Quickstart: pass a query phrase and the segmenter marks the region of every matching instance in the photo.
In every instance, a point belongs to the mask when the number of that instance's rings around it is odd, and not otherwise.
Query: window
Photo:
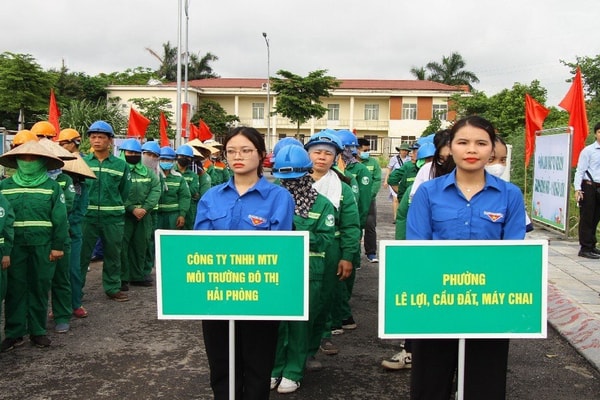
[[[377,104],[365,104],[365,120],[378,120],[379,118],[379,105]]]
[[[339,104],[328,104],[327,109],[328,107],[327,120],[332,121],[339,121],[339,114],[340,108]]]
[[[446,104],[433,104],[433,116],[439,119],[440,120],[447,120],[447,114],[448,108]]]
[[[412,120],[416,120],[417,118],[417,105],[415,104],[403,104],[402,117],[402,119]]]
[[[265,104],[263,103],[252,103],[252,119],[255,120],[263,120],[264,118]]]
[[[378,150],[378,136],[376,135],[366,135],[365,134],[364,139],[368,140],[370,144],[370,148],[372,152],[377,152]]]

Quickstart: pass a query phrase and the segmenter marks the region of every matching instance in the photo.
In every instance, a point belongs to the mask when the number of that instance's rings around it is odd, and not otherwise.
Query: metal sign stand
[[[465,353],[466,341],[464,338],[460,338],[458,344],[458,363],[457,386],[457,393],[456,400],[464,400],[464,383],[465,361]]]
[[[235,320],[229,320],[229,399],[235,400]]]

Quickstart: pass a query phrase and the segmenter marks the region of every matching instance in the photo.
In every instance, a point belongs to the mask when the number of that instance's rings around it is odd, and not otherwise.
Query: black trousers
[[[376,227],[377,213],[376,202],[374,198],[371,202],[364,231],[364,246],[366,255],[373,255],[377,254],[377,236]]]
[[[236,348],[235,367],[235,400],[268,400],[270,391],[270,379],[275,357],[278,335],[279,321],[235,321],[235,344]],[[204,342],[210,369],[210,382],[214,395],[214,400],[229,400],[229,321],[215,321],[202,321]]]
[[[595,248],[597,242],[596,237],[596,229],[600,220],[600,194],[595,186],[582,181],[581,187],[583,194],[583,199],[579,202],[580,218],[578,230],[580,247],[582,251],[590,251]]]
[[[457,369],[458,359],[458,339],[412,339],[411,400],[449,400],[453,390],[453,380]],[[465,353],[465,400],[504,400],[506,393],[506,377],[509,343],[509,339],[467,339]]]

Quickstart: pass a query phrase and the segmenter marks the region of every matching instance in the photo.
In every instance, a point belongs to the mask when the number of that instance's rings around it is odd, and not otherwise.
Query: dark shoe
[[[596,248],[594,248],[590,251],[595,254],[600,255],[600,249],[599,249],[595,247]]]
[[[148,274],[144,276],[144,281],[151,282],[153,282],[154,281],[151,275],[149,274]]]
[[[133,286],[151,287],[153,286],[153,283],[150,281],[142,280],[144,281],[132,281],[129,283]]]
[[[352,330],[357,328],[357,325],[352,316],[351,316],[347,319],[342,321],[342,328],[345,330]]]
[[[30,337],[31,343],[37,347],[42,348],[50,347],[51,341],[46,335],[40,335],[38,336],[34,336]]]
[[[125,302],[129,300],[128,295],[125,293],[121,291],[111,294],[106,293],[109,298],[118,302]]]
[[[321,352],[322,352],[327,355],[333,355],[338,354],[339,350],[338,349],[333,343],[331,339],[327,338],[323,338],[321,339],[320,348]]]
[[[0,351],[2,352],[6,352],[11,350],[24,344],[24,342],[23,337],[19,337],[17,338],[6,338],[2,343],[0,347]]]
[[[592,251],[585,251],[581,250],[583,251],[579,251],[578,256],[581,257],[591,259],[600,259],[600,255],[595,253]]]
[[[121,284],[120,290],[123,292],[128,291],[129,291],[129,285],[127,281],[122,281]]]

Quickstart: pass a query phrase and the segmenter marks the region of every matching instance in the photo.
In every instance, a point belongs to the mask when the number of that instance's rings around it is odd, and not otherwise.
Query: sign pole
[[[458,342],[458,368],[457,391],[457,400],[464,400],[464,383],[465,361],[465,353],[466,341],[464,338],[460,338]]]
[[[235,320],[229,320],[229,399],[235,400]]]

